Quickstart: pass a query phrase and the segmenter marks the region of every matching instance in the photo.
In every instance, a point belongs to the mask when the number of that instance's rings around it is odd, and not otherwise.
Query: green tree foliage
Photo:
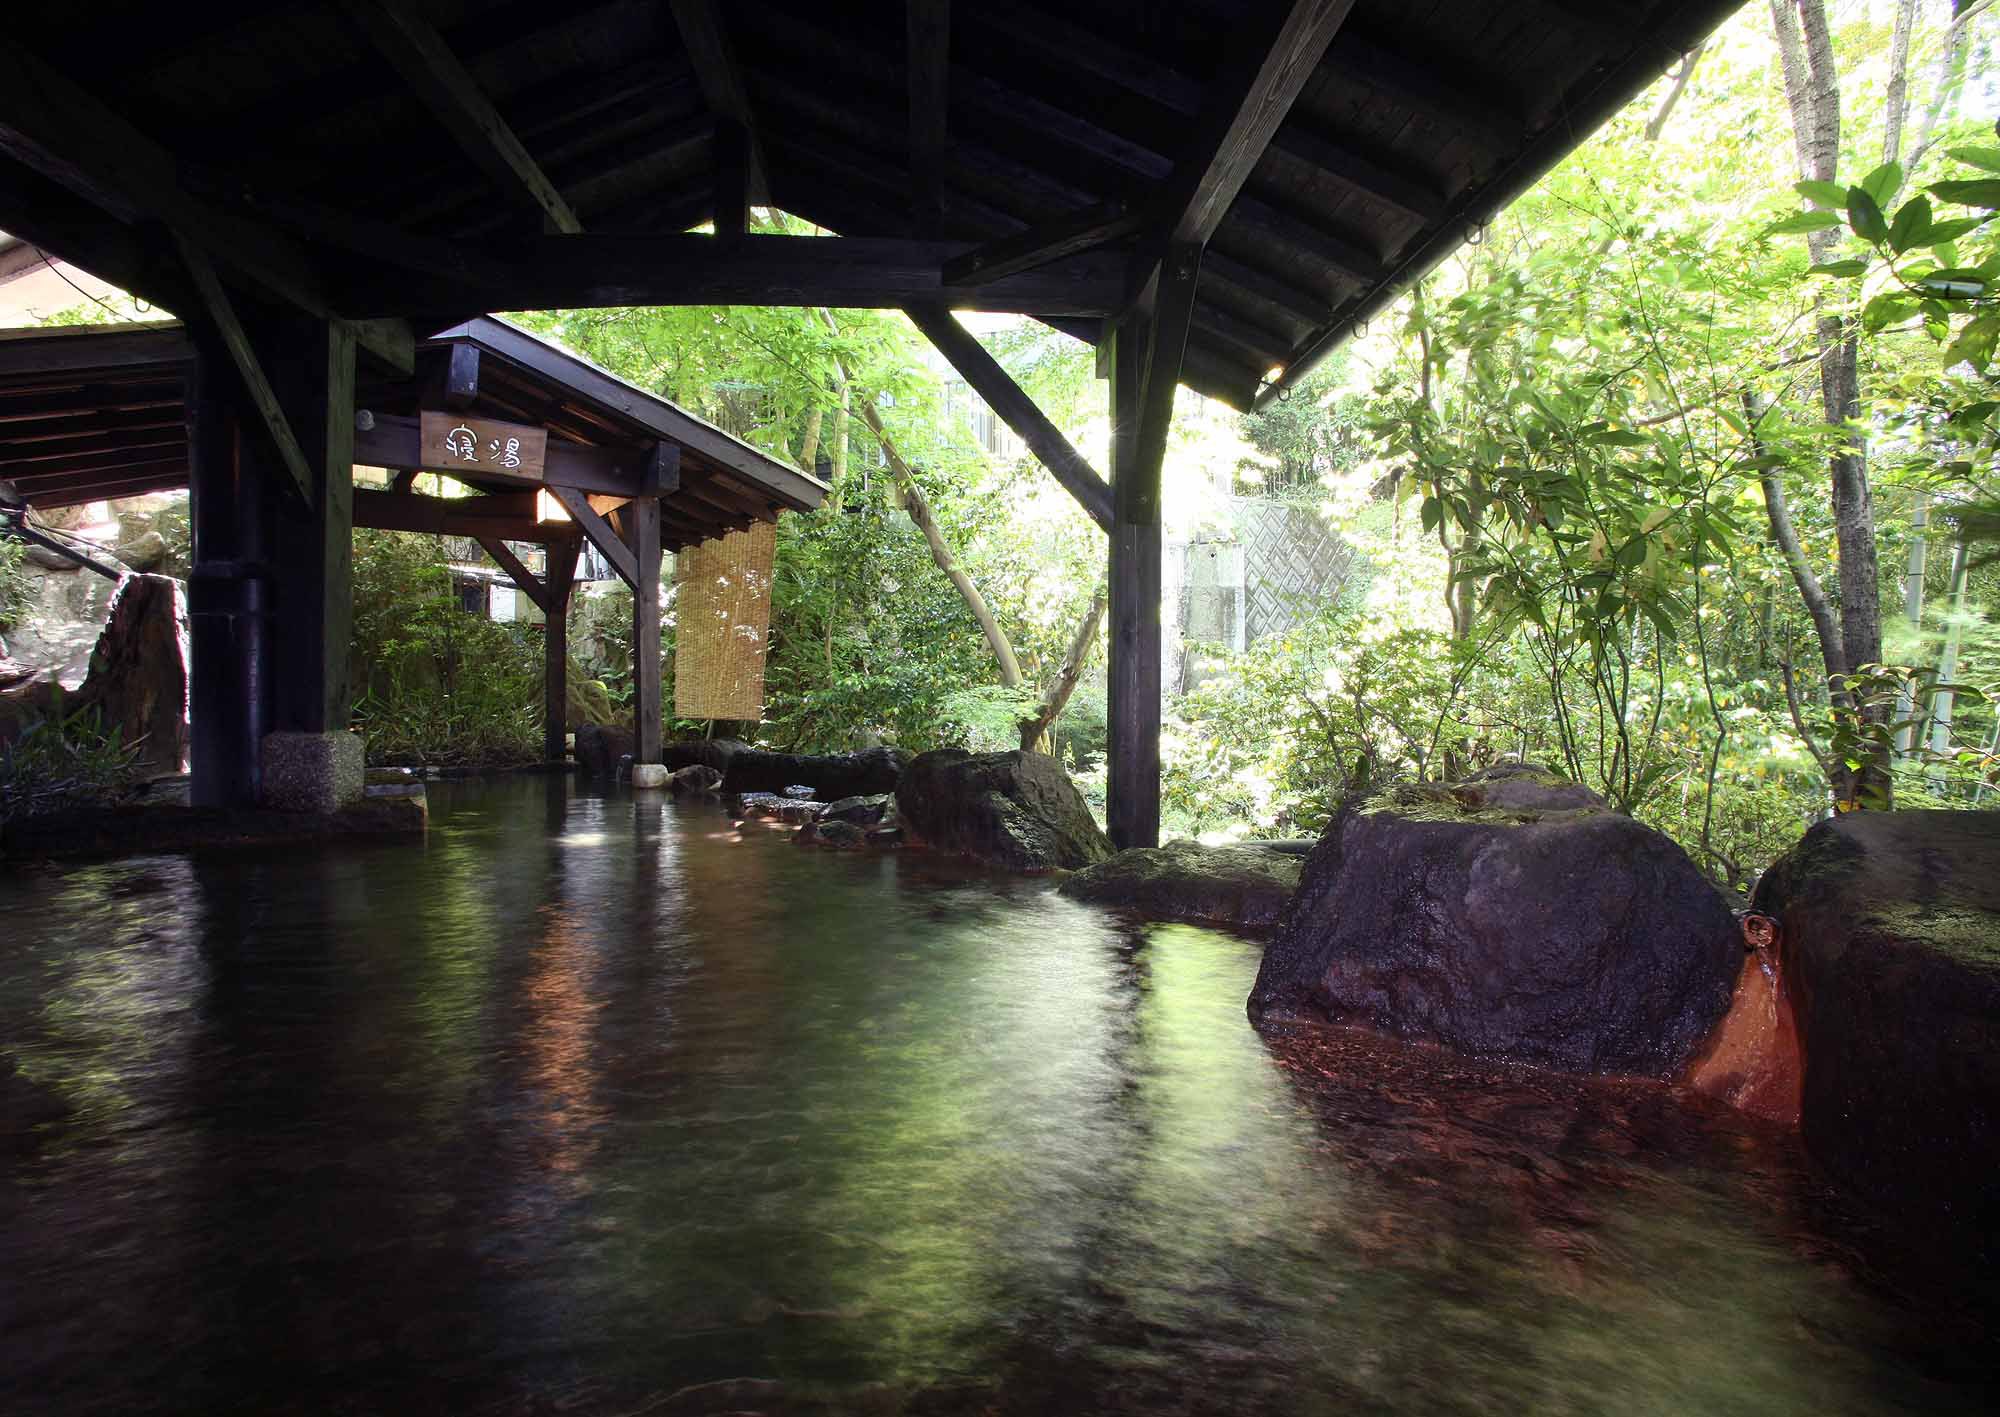
[[[527,762],[540,758],[543,656],[539,640],[519,626],[499,623],[461,608],[439,539],[400,533],[362,530],[355,532],[352,681],[356,697],[355,717],[365,736],[370,763],[453,765]]]

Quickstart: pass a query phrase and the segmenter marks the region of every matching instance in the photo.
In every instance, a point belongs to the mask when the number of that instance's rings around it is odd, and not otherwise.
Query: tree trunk
[[[1906,562],[1904,606],[1904,617],[1913,633],[1920,631],[1925,601],[1924,587],[1927,563],[1928,495],[1921,491],[1915,494],[1911,526],[1912,533]],[[1903,725],[1896,729],[1894,737],[1895,753],[1899,760],[1908,758],[1915,746],[1915,698],[1913,688],[1907,681],[1898,696],[1896,718]]]
[[[1885,94],[1883,163],[1900,162],[1902,137],[1907,111],[1907,78],[1908,56],[1917,0],[1897,0],[1889,63],[1890,72]]]
[[[1954,546],[1950,575],[1948,621],[1945,641],[1938,668],[1939,688],[1933,699],[1930,745],[1934,760],[1929,770],[1932,780],[1941,782],[1944,777],[1943,758],[1950,750],[1955,691],[1945,687],[1956,679],[1964,618],[1968,575],[1967,542],[1962,534]]]
[[[1705,41],[1684,56],[1674,81],[1661,106],[1644,128],[1644,138],[1650,142],[1658,141],[1674,108],[1688,85],[1695,67],[1707,47]],[[1913,5],[1915,0],[1903,0],[1907,4]]]
[[[804,433],[799,465],[802,471],[810,475],[816,475],[816,464],[824,413],[823,408],[816,403],[809,413]]]
[[[1880,602],[1874,524],[1859,415],[1858,341],[1855,324],[1824,308],[1823,297],[1816,297],[1822,412],[1827,427],[1838,431],[1839,444],[1829,458],[1829,477],[1836,532],[1840,594],[1840,659],[1849,671],[1881,660]],[[1823,0],[1772,0],[1772,14],[1778,36],[1802,179],[1832,181],[1836,173],[1840,128],[1840,99],[1837,72]],[[1862,767],[1849,800],[1888,803],[1891,784],[1886,756],[1879,754]],[[1808,248],[1815,263],[1828,260],[1839,240],[1838,227],[1808,233]],[[1888,704],[1863,708],[1867,721],[1881,723],[1889,712]]]
[[[1950,101],[1962,85],[1970,43],[1970,18],[1972,7],[1958,4],[1939,59],[1931,99],[1922,117],[1905,168],[1913,174],[1933,144],[1938,123]]]
[[[1035,714],[1020,724],[1021,748],[1030,751],[1045,751],[1043,740],[1051,724],[1059,717],[1080,681],[1096,643],[1098,632],[1108,601],[1107,592],[1101,587],[1094,595],[1090,608],[1072,641],[1060,671],[1045,693]]]

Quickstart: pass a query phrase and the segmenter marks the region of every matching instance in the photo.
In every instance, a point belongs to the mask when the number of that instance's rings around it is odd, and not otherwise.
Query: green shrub
[[[51,712],[25,723],[10,741],[0,745],[0,822],[35,813],[100,803],[116,796],[129,782],[136,747],[122,744],[118,730],[105,731],[95,707],[65,713],[59,696]]]
[[[520,626],[495,622],[461,609],[442,550],[435,538],[362,530],[355,535],[353,646],[354,715],[365,736],[370,763],[505,764],[537,760],[541,753],[543,653],[538,635]]]

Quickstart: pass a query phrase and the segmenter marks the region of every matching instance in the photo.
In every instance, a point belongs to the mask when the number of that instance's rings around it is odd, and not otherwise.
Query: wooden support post
[[[1160,462],[1144,463],[1140,457],[1141,385],[1148,331],[1135,314],[1109,335],[1114,516],[1109,545],[1110,604],[1108,709],[1109,835],[1120,850],[1159,844],[1161,678],[1161,526],[1159,510]]]
[[[189,692],[191,751],[190,802],[196,806],[254,806],[259,788],[259,747],[268,717],[263,520],[267,500],[245,484],[240,419],[244,399],[231,356],[213,326],[191,325],[197,352],[189,374],[186,402],[189,431],[190,514],[193,546],[189,593],[191,658]]]
[[[283,316],[259,328],[261,351],[311,471],[310,495],[304,508],[283,499],[271,518],[273,647],[272,730],[337,734],[348,729],[352,707],[350,681],[355,343],[353,329],[342,322]]]
[[[661,506],[656,496],[636,498],[627,508],[631,536],[630,546],[637,572],[633,587],[634,607],[635,764],[656,764],[662,761],[661,640],[660,589],[661,556]]]
[[[567,716],[567,618],[581,542],[577,535],[548,543],[544,587],[545,709],[544,760],[560,763],[566,752]]]

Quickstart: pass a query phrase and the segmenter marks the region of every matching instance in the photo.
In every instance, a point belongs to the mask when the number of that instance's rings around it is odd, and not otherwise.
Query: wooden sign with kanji
[[[546,428],[425,409],[420,417],[420,448],[424,469],[465,474],[488,472],[540,480],[544,474],[547,438]]]

